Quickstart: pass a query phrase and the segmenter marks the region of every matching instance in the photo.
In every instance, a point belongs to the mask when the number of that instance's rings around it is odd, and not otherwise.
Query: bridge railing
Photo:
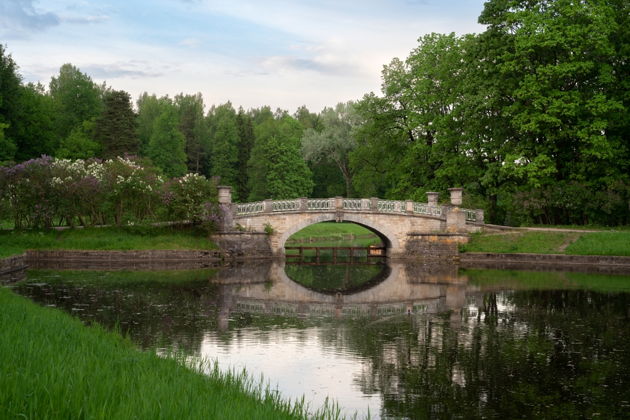
[[[447,206],[442,206],[409,201],[372,199],[357,199],[339,198],[311,199],[299,198],[288,200],[268,200],[256,202],[235,204],[236,216],[244,216],[263,213],[300,212],[335,211],[339,210],[365,212],[372,212],[394,214],[413,214],[441,218],[446,217]],[[483,223],[483,210],[459,209],[465,213],[465,221],[471,223]]]
[[[313,211],[332,210],[335,208],[335,198],[329,198],[327,199],[308,199],[306,204],[307,210]]]

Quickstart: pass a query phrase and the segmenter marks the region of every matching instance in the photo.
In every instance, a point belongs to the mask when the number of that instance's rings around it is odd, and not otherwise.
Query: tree
[[[94,121],[84,121],[79,127],[75,127],[71,132],[69,136],[62,140],[55,154],[57,158],[74,159],[85,159],[94,157],[100,154],[100,144],[93,140],[94,134]]]
[[[256,142],[252,151],[249,163],[249,183],[250,190],[249,201],[268,199],[285,199],[309,196],[313,187],[312,175],[300,152],[300,139],[302,135],[302,129],[298,121],[286,114],[278,119],[268,119],[255,128],[256,136]]]
[[[238,135],[238,160],[236,169],[238,177],[235,185],[238,194],[235,200],[242,201],[246,200],[249,194],[247,166],[250,158],[252,149],[255,143],[255,138],[252,117],[248,114],[244,112],[242,108],[239,108],[236,118],[236,122]]]
[[[316,163],[324,161],[334,162],[341,173],[345,182],[345,197],[352,197],[352,176],[349,159],[349,154],[354,148],[356,143],[352,133],[358,124],[358,119],[353,108],[353,103],[348,103],[340,103],[334,108],[325,108],[320,115],[320,119],[323,129],[319,131],[309,127],[304,133],[302,140],[302,151],[304,158],[308,161]]]
[[[185,144],[185,139],[179,128],[179,123],[175,109],[167,109],[159,116],[155,122],[148,148],[148,155],[156,166],[160,168],[167,177],[178,177],[184,175],[187,169],[186,163]]]
[[[204,161],[209,153],[209,141],[208,128],[204,120],[204,108],[203,99],[200,92],[195,95],[188,95],[180,94],[175,97],[174,104],[178,111],[180,123],[180,129],[186,140],[186,149],[188,170],[192,172],[201,173]]]
[[[619,41],[625,37],[627,43],[629,6],[624,2],[605,0],[582,2],[540,0],[526,2],[497,0],[486,3],[479,22],[489,25],[481,40],[490,45],[483,60],[494,64],[494,77],[501,80],[503,87],[498,93],[506,98],[497,118],[512,129],[515,135],[509,139],[511,147],[501,170],[521,184],[519,192],[521,202],[533,204],[528,211],[539,221],[554,223],[582,223],[597,215],[613,199],[618,203],[609,212],[618,214],[627,213],[627,191],[629,167],[627,81],[628,63],[619,59],[624,50]],[[604,190],[611,191],[600,202],[593,206],[594,193]]]
[[[42,85],[28,84],[19,88],[17,120],[12,125],[12,135],[17,147],[16,160],[22,161],[38,157],[42,155],[53,155],[58,146],[59,140],[54,131],[54,123],[55,113],[52,98],[46,94]]]
[[[148,150],[151,137],[153,133],[155,122],[161,115],[169,109],[173,108],[173,101],[167,96],[159,98],[155,95],[149,95],[146,91],[140,95],[137,101],[138,114],[137,117],[137,130],[140,143],[140,154],[144,156],[148,156]]]
[[[103,89],[96,85],[89,76],[83,73],[76,67],[71,64],[65,64],[61,66],[58,76],[51,79],[49,86],[49,91],[54,103],[56,118],[55,116],[56,133],[58,138],[66,138],[74,128],[80,125],[83,121],[90,120],[100,115],[103,109]]]
[[[233,186],[235,190],[235,194],[237,197],[239,193],[236,189],[237,182],[239,175],[237,171],[237,167],[239,154],[238,147],[239,140],[236,113],[229,101],[228,103],[214,107],[210,111],[207,117],[210,133],[210,175],[220,177],[221,184]]]
[[[104,109],[100,116],[96,119],[94,129],[94,137],[101,147],[101,156],[107,159],[127,154],[138,155],[140,146],[136,125],[136,117],[132,109],[130,96],[126,91],[109,91],[105,96]]]
[[[19,93],[21,82],[21,77],[18,73],[18,68],[11,55],[6,53],[5,47],[0,44],[0,147],[0,161],[10,160],[14,159],[17,148],[11,127],[13,123],[17,120],[17,115],[19,111]]]

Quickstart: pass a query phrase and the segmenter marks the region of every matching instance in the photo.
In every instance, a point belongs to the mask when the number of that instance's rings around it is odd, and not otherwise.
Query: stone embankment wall
[[[459,245],[468,242],[469,238],[467,234],[445,233],[409,233],[406,241],[404,257],[418,259],[416,258],[431,259],[455,259],[459,258]]]
[[[506,254],[471,252],[460,254],[460,263],[462,268],[514,269],[529,270],[552,270],[556,269],[566,271],[583,271],[607,273],[625,273],[630,274],[630,257],[614,256],[589,256],[554,254],[531,254],[527,253],[513,254]]]
[[[0,259],[0,275],[11,273],[17,271],[22,270],[27,267],[27,254],[23,254]]]

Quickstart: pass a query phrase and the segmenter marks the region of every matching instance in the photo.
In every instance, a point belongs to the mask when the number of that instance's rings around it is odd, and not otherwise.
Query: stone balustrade
[[[432,217],[444,219],[447,211],[451,206],[445,206],[429,203],[395,200],[384,200],[376,198],[366,199],[352,199],[335,197],[337,198],[313,199],[302,198],[287,200],[268,200],[256,202],[234,204],[236,218],[262,213],[313,212],[326,212],[342,210],[352,212],[366,212],[392,214],[408,214]],[[466,222],[483,222],[483,210],[459,209],[465,214]]]

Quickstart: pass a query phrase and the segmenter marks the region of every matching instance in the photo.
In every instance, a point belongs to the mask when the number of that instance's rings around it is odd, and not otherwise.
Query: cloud
[[[197,47],[201,44],[201,40],[197,38],[185,38],[179,42],[179,45],[186,47],[192,48]]]
[[[81,70],[92,77],[98,79],[140,78],[154,78],[163,76],[163,73],[147,69],[148,65],[145,63],[135,62],[137,63],[121,63],[103,64],[90,64],[81,66]]]
[[[69,16],[61,18],[63,22],[78,24],[92,24],[103,23],[111,18],[107,15],[88,15],[86,16]]]
[[[30,33],[44,30],[50,27],[59,25],[61,19],[57,15],[51,12],[46,12],[36,9],[34,5],[35,0],[2,0],[0,3],[0,33],[3,37],[12,38],[23,38]]]
[[[261,61],[261,65],[269,70],[285,72],[288,71],[296,71],[300,72],[307,71],[319,73],[326,75],[349,75],[358,73],[359,69],[355,66],[349,63],[330,61],[326,61],[318,57],[310,58],[305,58],[285,56],[272,56],[266,58]]]

